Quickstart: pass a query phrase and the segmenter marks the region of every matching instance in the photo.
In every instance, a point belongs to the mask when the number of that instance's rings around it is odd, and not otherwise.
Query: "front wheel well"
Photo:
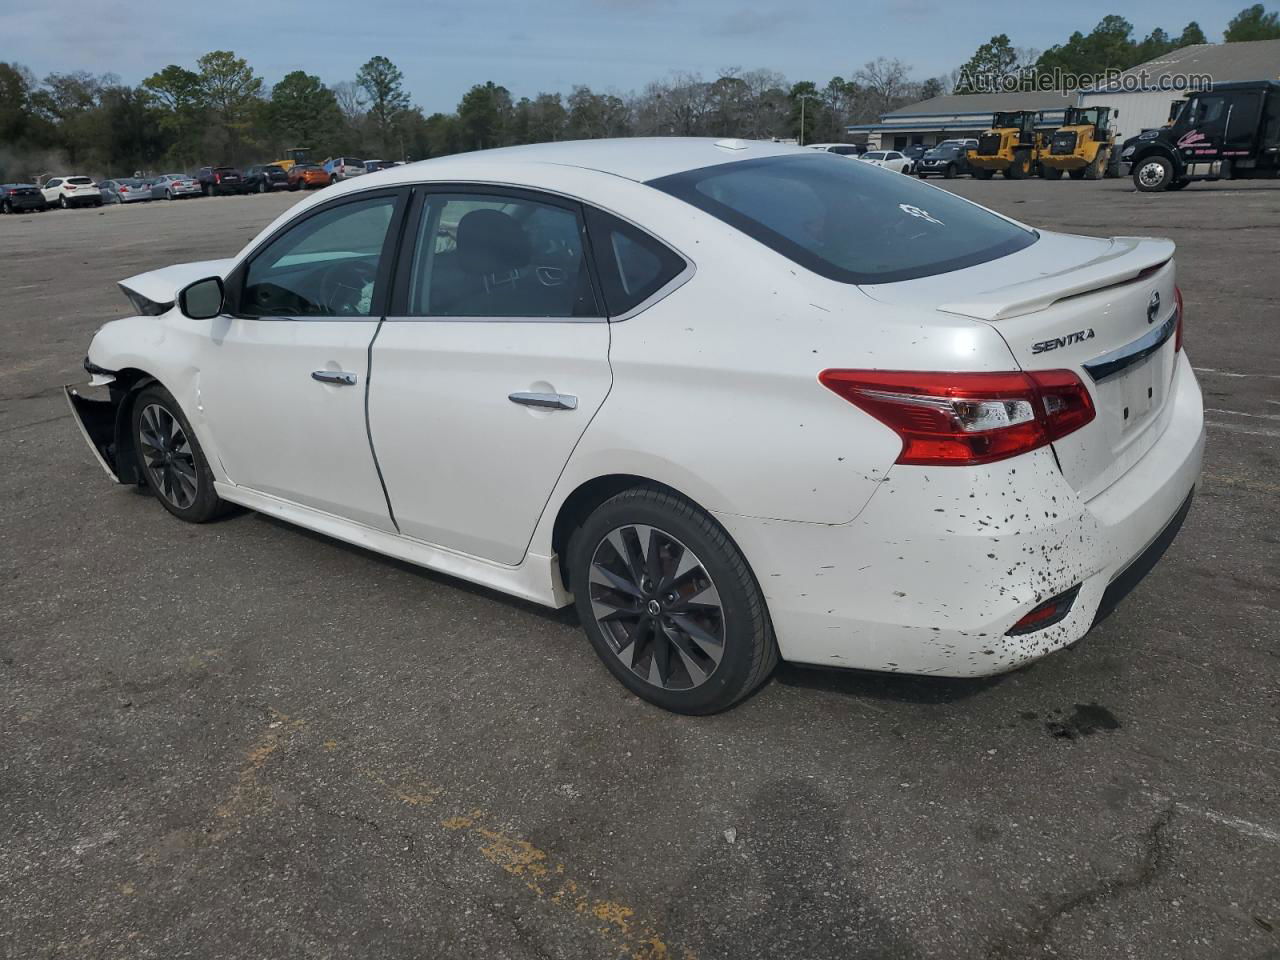
[[[114,372],[115,381],[110,385],[110,394],[115,405],[114,444],[113,458],[117,476],[121,483],[142,483],[142,478],[138,475],[132,427],[132,409],[135,396],[146,387],[159,382],[155,377],[144,371],[136,368],[124,368]]]

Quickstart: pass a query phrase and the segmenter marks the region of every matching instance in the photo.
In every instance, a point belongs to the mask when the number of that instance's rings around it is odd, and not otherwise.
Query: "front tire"
[[[1167,189],[1174,180],[1173,164],[1164,157],[1156,156],[1150,156],[1135,164],[1132,175],[1135,186],[1140,192],[1157,192]]]
[[[1032,169],[1033,165],[1029,151],[1020,151],[1014,155],[1013,160],[1008,170],[1008,174],[1010,178],[1019,180],[1029,178],[1032,174]]]
[[[153,385],[140,392],[135,399],[131,418],[138,473],[167,511],[186,522],[202,523],[212,519],[223,511],[224,503],[215,493],[213,477],[206,458],[187,419],[171,393],[158,385]]]
[[[1064,171],[1060,168],[1052,167],[1042,164],[1041,169],[1041,177],[1046,180],[1060,180]]]
[[[991,180],[994,172],[992,170],[985,168],[976,168],[972,171],[973,177],[979,180]]]
[[[761,591],[743,556],[720,525],[703,510],[673,492],[653,487],[638,487],[621,492],[595,509],[571,538],[568,551],[570,580],[578,614],[590,641],[609,671],[635,695],[669,711],[700,716],[729,708],[764,682],[777,664],[779,654]]]
[[[944,179],[954,179],[958,172],[955,164],[948,164],[944,171]]]

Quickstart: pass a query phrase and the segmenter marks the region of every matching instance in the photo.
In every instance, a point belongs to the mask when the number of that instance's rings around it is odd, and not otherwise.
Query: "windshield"
[[[885,158],[885,152],[869,152],[863,155],[863,159],[868,159],[881,160]]]
[[[745,233],[802,266],[830,279],[851,283],[883,283],[934,275],[1003,257],[1033,244],[1039,236],[949,192],[863,164],[852,164],[826,153],[756,159],[702,168],[654,180],[649,184],[693,205]]]

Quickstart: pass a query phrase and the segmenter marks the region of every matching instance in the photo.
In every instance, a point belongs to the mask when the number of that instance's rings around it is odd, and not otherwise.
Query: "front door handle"
[[[324,383],[336,385],[355,385],[357,381],[356,374],[343,371],[317,370],[311,373],[312,379]]]
[[[553,393],[523,392],[517,392],[509,394],[509,400],[518,404],[548,409],[573,410],[577,408],[578,400],[576,396]]]

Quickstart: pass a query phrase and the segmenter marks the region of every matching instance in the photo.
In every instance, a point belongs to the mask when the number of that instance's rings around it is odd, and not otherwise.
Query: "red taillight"
[[[214,183],[221,183],[221,174],[215,172],[213,176],[214,176]]]
[[[989,463],[1034,450],[1081,428],[1096,416],[1087,387],[1069,370],[989,373],[919,373],[907,371],[836,370],[824,370],[819,376],[820,383],[893,429],[904,442],[896,463],[920,465],[969,465]]]
[[[1021,618],[1008,630],[1006,635],[1014,636],[1032,633],[1064,620],[1069,613],[1080,588],[1078,584],[1070,589],[1038,605]]]
[[[1183,298],[1179,287],[1175,286],[1175,296],[1177,315],[1175,334],[1175,352],[1181,351],[1183,343],[1183,325],[1184,311]]]

